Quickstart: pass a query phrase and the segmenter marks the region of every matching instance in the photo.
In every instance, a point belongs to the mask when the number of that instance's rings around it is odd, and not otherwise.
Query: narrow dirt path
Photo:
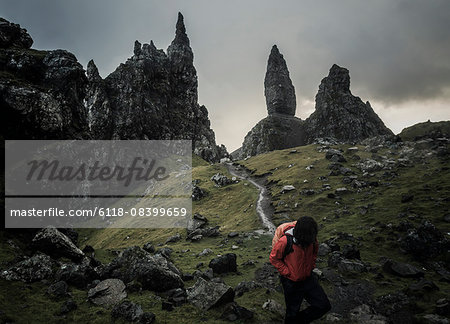
[[[276,228],[272,221],[273,208],[271,205],[271,201],[270,196],[268,190],[265,186],[266,178],[256,178],[251,176],[249,172],[242,167],[229,162],[225,164],[230,174],[242,180],[243,179],[247,180],[259,190],[259,194],[258,199],[256,205],[256,211],[263,225],[268,232],[274,233]]]

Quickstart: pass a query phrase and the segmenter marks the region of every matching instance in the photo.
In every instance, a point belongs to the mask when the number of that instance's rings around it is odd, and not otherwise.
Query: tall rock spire
[[[179,12],[178,15],[178,19],[176,25],[176,33],[175,38],[173,42],[182,44],[181,43],[185,44],[189,46],[189,39],[186,33],[186,27],[185,29],[184,19],[183,15]]]
[[[294,116],[296,109],[296,101],[295,90],[289,75],[289,72],[285,61],[282,54],[279,51],[276,45],[274,45],[269,56],[264,84],[267,109],[269,114],[277,113]]]
[[[184,18],[182,14],[178,12],[178,19],[176,25],[176,30],[175,37],[171,44],[168,48],[167,53],[169,58],[173,65],[178,65],[179,67],[187,65],[193,65],[193,53],[191,48],[189,39],[186,33],[186,30],[184,22]]]

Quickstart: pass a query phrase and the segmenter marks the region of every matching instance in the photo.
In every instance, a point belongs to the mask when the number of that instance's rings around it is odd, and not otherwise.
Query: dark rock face
[[[74,55],[64,50],[40,51],[30,49],[32,40],[25,30],[4,20],[0,20],[0,99],[4,115],[2,129],[4,138],[25,139],[130,139],[142,140],[149,139],[160,140],[184,139],[193,141],[193,151],[208,161],[217,161],[228,154],[225,147],[216,145],[214,133],[210,127],[207,108],[198,104],[196,69],[193,64],[193,55],[186,32],[183,16],[179,13],[175,38],[165,54],[163,50],[158,50],[153,43],[141,45],[137,40],[134,45],[134,55],[107,77],[102,79],[93,60],[88,63],[86,74]]]
[[[284,149],[297,146],[305,145],[304,121],[299,118],[292,116],[280,114],[271,114],[256,124],[252,129],[245,137],[240,153],[240,157],[244,158],[248,156],[252,156],[263,153],[279,149]]]
[[[274,45],[269,56],[264,84],[267,109],[269,114],[278,113],[293,116],[295,115],[296,105],[296,101],[295,90],[289,75],[289,73],[286,62],[283,57],[283,56],[279,51],[276,45]]]
[[[2,135],[6,138],[23,139],[77,139],[88,138],[86,118],[86,112],[83,102],[87,80],[83,69],[73,54],[63,50],[45,51],[40,51],[29,49],[34,42],[24,29],[1,18],[0,23],[0,73],[0,104],[3,109]]]
[[[167,50],[167,55],[163,50],[157,49],[153,43],[141,45],[137,40],[134,45],[134,55],[103,80],[99,75],[95,64],[91,61],[88,66],[88,77],[89,81],[86,99],[88,112],[89,126],[95,138],[108,139],[192,139],[194,152],[209,161],[218,161],[226,152],[225,148],[216,146],[214,133],[211,129],[206,107],[198,105],[197,80],[196,70],[193,64],[193,54],[186,32],[183,16],[179,13],[176,31],[176,36]]]
[[[304,122],[295,116],[296,104],[295,90],[291,81],[285,60],[275,44],[270,54],[268,61],[267,70],[264,83],[267,109],[269,115],[252,128],[245,138],[242,147],[236,153],[235,151],[232,157],[243,158],[279,149],[283,149],[307,144],[304,129]]]
[[[343,142],[356,142],[369,137],[384,135],[394,135],[384,124],[371,107],[369,102],[363,103],[359,97],[353,96],[350,90],[350,78],[348,70],[335,64],[331,68],[328,76],[322,79],[316,98],[316,109],[305,122],[308,141],[310,143],[316,139],[330,137]]]
[[[31,47],[33,43],[32,39],[25,29],[21,28],[18,24],[13,24],[2,18],[0,18],[0,48],[4,48],[15,47],[27,49]]]

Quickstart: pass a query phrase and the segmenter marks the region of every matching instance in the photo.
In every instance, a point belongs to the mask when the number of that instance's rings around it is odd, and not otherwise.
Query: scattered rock
[[[53,273],[54,273],[53,268],[55,266],[55,262],[48,256],[39,252],[31,257],[17,263],[8,269],[1,272],[1,277],[9,281],[21,281],[29,283],[38,281],[52,277]]]
[[[322,243],[319,245],[318,256],[324,256],[328,255],[331,251],[331,249],[326,243]]]
[[[185,290],[181,288],[174,288],[176,289],[172,289],[166,292],[168,300],[168,302],[172,303],[173,305],[178,307],[187,302],[187,294]]]
[[[226,305],[224,310],[220,318],[229,321],[234,321],[239,320],[244,321],[249,320],[253,318],[254,314],[253,312],[239,305],[235,302],[233,302]]]
[[[64,281],[59,281],[53,284],[48,287],[46,293],[51,296],[51,297],[56,298],[64,297],[68,295],[68,286],[66,282]]]
[[[162,256],[158,254],[152,255],[137,246],[126,249],[116,258],[104,268],[103,277],[117,278],[122,280],[127,283],[136,280],[142,284],[142,288],[157,291],[165,291],[170,289],[183,287],[183,282],[181,279],[181,274],[177,268],[172,263]]]
[[[422,317],[425,321],[425,323],[434,324],[448,324],[449,322],[450,321],[446,318],[435,314],[428,314]]]
[[[62,280],[81,289],[86,287],[90,283],[94,280],[99,279],[99,273],[96,269],[97,264],[92,262],[92,259],[85,257],[82,262],[77,264],[71,263],[62,263],[57,271],[55,276],[57,280]]]
[[[272,299],[268,299],[262,306],[262,308],[280,316],[280,318],[284,318],[285,314],[285,308],[281,304],[276,301]]]
[[[118,279],[107,279],[100,282],[97,286],[93,288],[88,291],[88,300],[97,305],[108,307],[114,306],[122,300],[128,296],[125,290],[126,287],[123,281]]]
[[[385,317],[378,314],[370,307],[368,305],[362,304],[351,310],[349,315],[350,319],[356,322],[356,323],[365,324],[386,324],[389,322],[388,321]]]
[[[411,284],[408,289],[413,292],[418,292],[423,293],[427,291],[439,290],[439,288],[431,281],[424,278],[423,278],[419,281]]]
[[[241,296],[245,293],[258,288],[261,288],[262,286],[261,284],[255,281],[245,281],[241,282],[236,286],[234,290],[235,290],[236,296],[240,297]]]
[[[193,185],[192,190],[192,200],[194,201],[198,201],[207,196],[207,192],[201,188],[196,185]]]
[[[233,238],[239,236],[239,233],[237,232],[230,232],[228,235],[229,238]]]
[[[207,248],[205,249],[197,255],[200,257],[208,255],[214,252],[211,249]]]
[[[416,229],[410,229],[405,237],[401,238],[400,244],[401,248],[408,253],[409,253],[414,257],[420,260],[436,257],[437,256],[450,248],[450,241],[446,239],[442,233],[429,221],[424,221],[421,226]]]
[[[150,242],[148,242],[143,245],[143,250],[144,250],[149,253],[153,253],[155,252],[155,248],[153,244]]]
[[[59,315],[64,315],[72,311],[77,309],[78,307],[74,300],[70,299],[69,299],[62,304],[60,308]]]
[[[187,289],[187,298],[190,303],[204,311],[208,310],[213,307],[231,302],[234,300],[234,292],[232,288],[224,284],[207,281],[202,278],[198,278],[194,286]]]
[[[399,276],[407,278],[416,278],[423,277],[425,273],[421,270],[409,264],[405,263],[397,262],[389,259],[383,263],[383,270],[389,273]]]
[[[181,238],[180,234],[177,233],[177,234],[170,237],[166,240],[165,244],[172,243],[174,243],[180,240],[181,240]]]
[[[36,249],[56,258],[62,257],[66,257],[73,260],[77,262],[82,260],[85,256],[83,252],[65,235],[59,231],[54,227],[48,227],[39,231],[33,239],[32,242],[33,245]]]
[[[281,193],[284,193],[295,190],[296,188],[292,185],[287,185],[283,186],[283,187],[281,191]]]
[[[230,184],[233,183],[232,180],[231,180],[224,175],[220,173],[217,173],[211,177],[211,181],[213,181],[218,187],[222,187]]]
[[[361,260],[360,253],[359,249],[353,244],[345,244],[342,250],[342,254],[345,258],[350,259],[356,259]]]
[[[218,274],[223,273],[232,272],[236,272],[237,270],[236,258],[236,254],[232,253],[227,253],[227,254],[215,258],[210,261],[209,266],[211,269],[212,267],[213,272]]]
[[[132,322],[138,323],[142,318],[144,314],[144,313],[140,305],[127,300],[126,300],[121,303],[116,305],[112,310],[111,313],[111,317],[114,319],[122,319],[127,321]],[[155,316],[153,314],[153,319],[154,319]],[[150,323],[154,321],[152,320],[152,321]]]

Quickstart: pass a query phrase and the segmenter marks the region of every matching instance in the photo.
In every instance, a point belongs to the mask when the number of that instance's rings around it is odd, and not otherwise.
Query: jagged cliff
[[[226,154],[225,146],[216,146],[214,133],[211,128],[206,107],[198,105],[196,69],[193,64],[193,54],[185,28],[183,16],[179,12],[175,38],[167,50],[167,55],[163,50],[157,49],[153,43],[141,45],[137,40],[134,46],[134,55],[103,80],[93,61],[89,61],[86,73],[73,54],[63,50],[47,51],[38,51],[30,48],[33,42],[26,30],[3,19],[0,23],[0,100],[5,114],[3,132],[4,138],[13,139],[87,139],[192,139],[194,152],[209,161],[216,161]]]
[[[52,139],[85,138],[89,137],[86,119],[87,115],[83,102],[87,80],[83,69],[73,54],[63,50],[45,51],[30,49],[33,41],[25,29],[21,29],[19,25],[10,23],[0,17],[0,104],[2,108],[2,136],[7,139]]]
[[[384,124],[372,108],[369,102],[364,103],[359,97],[353,96],[350,90],[350,78],[349,71],[335,64],[331,68],[328,76],[322,79],[316,98],[315,110],[305,122],[305,128],[308,140],[310,142],[317,138],[330,137],[342,142],[356,142],[366,138],[382,135],[395,135]]]
[[[93,61],[89,62],[87,71],[88,81],[87,107],[88,111],[89,128],[96,138],[111,139],[192,139],[195,153],[210,161],[217,160],[226,153],[225,147],[216,147],[214,133],[211,129],[206,107],[198,105],[197,76],[193,61],[193,54],[186,31],[183,17],[180,12],[177,23],[175,38],[167,50],[167,55],[163,50],[157,49],[153,43],[141,45],[137,40],[134,45],[134,55],[103,80],[100,76]]]

